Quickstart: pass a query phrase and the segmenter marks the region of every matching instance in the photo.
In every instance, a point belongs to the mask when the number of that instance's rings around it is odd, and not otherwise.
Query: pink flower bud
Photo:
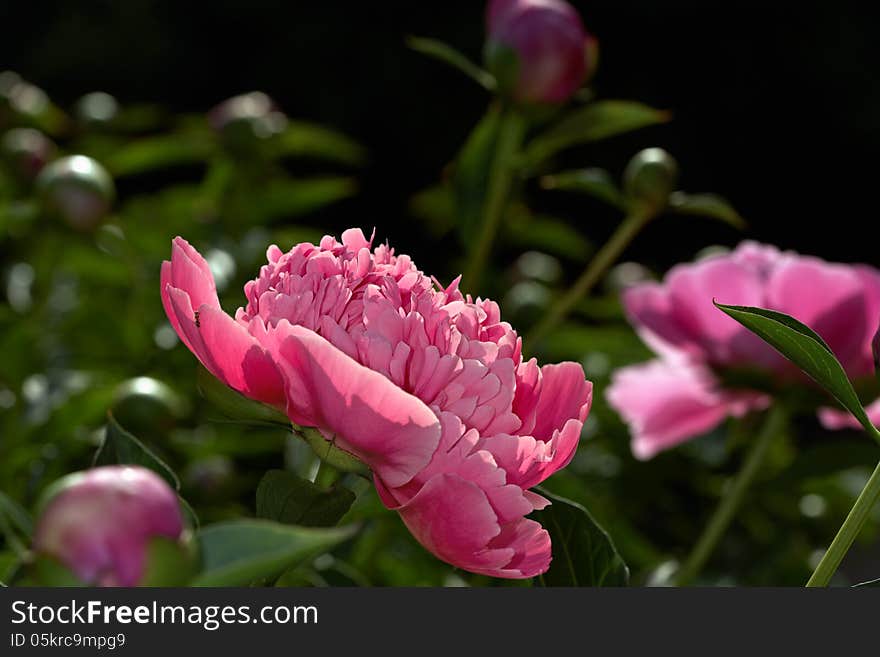
[[[148,545],[151,539],[159,537],[175,540],[180,539],[184,526],[176,494],[158,475],[145,468],[129,466],[107,466],[71,474],[58,481],[52,488],[44,505],[34,535],[34,550],[37,554],[55,557],[85,583],[103,586],[134,586],[140,582],[145,572]]]
[[[586,79],[588,72],[593,70],[597,50],[594,39],[587,34],[576,10],[563,0],[491,0],[487,6],[486,18],[488,38],[485,51],[486,64],[498,81],[500,90],[510,95],[518,102],[533,103],[561,103],[569,99]]]

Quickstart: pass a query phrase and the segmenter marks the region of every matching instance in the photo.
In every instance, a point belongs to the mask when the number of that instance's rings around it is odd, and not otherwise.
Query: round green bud
[[[670,154],[661,148],[647,148],[636,154],[629,162],[624,172],[623,180],[626,196],[632,201],[643,203],[658,210],[666,206],[670,195],[675,189],[678,178],[678,164]]]

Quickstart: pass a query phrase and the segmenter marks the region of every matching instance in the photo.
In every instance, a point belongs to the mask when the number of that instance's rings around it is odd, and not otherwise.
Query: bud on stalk
[[[134,586],[140,583],[145,574],[150,540],[158,538],[180,541],[184,530],[184,525],[177,496],[167,483],[151,470],[133,466],[106,466],[71,474],[56,482],[47,494],[34,534],[34,553],[55,558],[86,584],[102,586]]]
[[[597,58],[597,42],[585,30],[577,11],[564,0],[490,0],[486,11],[487,41],[484,54],[487,67],[497,80],[500,91],[517,102],[528,104],[559,104],[569,99],[594,70]]]

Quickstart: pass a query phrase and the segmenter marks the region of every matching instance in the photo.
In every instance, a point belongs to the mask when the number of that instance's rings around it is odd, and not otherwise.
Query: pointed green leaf
[[[362,165],[366,159],[365,149],[359,144],[347,136],[323,126],[302,121],[295,121],[289,120],[284,131],[271,142],[270,146],[277,157],[305,157],[318,158],[332,162],[355,166]]]
[[[847,410],[854,416],[873,437],[880,440],[880,434],[868,418],[858,397],[842,366],[824,340],[810,328],[792,317],[775,311],[752,307],[725,305],[715,302],[716,307],[737,321],[773,347],[828,391]]]
[[[496,83],[492,75],[478,66],[464,55],[445,43],[434,39],[411,36],[406,39],[407,46],[420,53],[445,63],[460,71],[489,91],[494,91]]]
[[[588,168],[579,170],[563,172],[546,176],[541,179],[541,186],[548,189],[577,192],[589,195],[609,204],[622,209],[626,209],[626,199],[616,185],[608,172],[599,168]]]
[[[357,190],[357,184],[351,177],[327,176],[298,179],[283,179],[267,182],[258,189],[251,192],[251,202],[255,211],[266,221],[305,215],[355,194]]]
[[[534,138],[527,146],[525,154],[525,163],[531,167],[551,157],[563,149],[603,139],[645,127],[670,121],[671,116],[669,112],[655,109],[638,102],[619,100],[604,100],[594,102],[570,112],[559,121],[543,133]]]
[[[184,134],[170,134],[170,135],[142,138],[128,143],[109,156],[106,163],[108,169],[113,176],[135,175],[173,166],[197,164],[203,163],[211,157],[213,150],[212,142],[207,135]]]
[[[668,203],[670,210],[682,214],[706,217],[719,220],[729,224],[735,228],[742,229],[746,227],[746,222],[726,199],[714,194],[687,194],[681,191],[670,194]]]
[[[337,528],[311,528],[285,525],[264,520],[245,519],[214,524],[203,529],[198,534],[201,553],[202,571],[191,583],[195,586],[245,586],[258,579],[275,576],[328,550],[352,536],[356,528],[352,526]]]
[[[111,413],[109,413],[104,438],[94,457],[93,466],[122,464],[142,466],[154,471],[164,479],[176,490],[180,489],[179,479],[170,467],[142,442],[119,425]]]
[[[592,517],[584,507],[574,502],[551,494],[544,490],[538,490],[540,494],[551,501],[551,505],[540,511],[534,512],[531,517],[540,522],[549,533],[552,540],[553,560],[548,571],[537,578],[537,583],[546,586],[574,586],[587,587],[610,586],[626,586],[629,578],[629,570],[608,534]]]
[[[350,508],[355,499],[355,494],[348,489],[337,485],[327,490],[290,472],[281,470],[270,470],[260,481],[256,494],[256,513],[258,517],[287,524],[316,527],[326,527],[335,526]]]

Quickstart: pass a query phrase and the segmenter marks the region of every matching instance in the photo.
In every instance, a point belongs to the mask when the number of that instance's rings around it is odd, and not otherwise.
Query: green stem
[[[827,586],[849,549],[870,515],[880,495],[880,464],[878,464],[865,486],[859,495],[828,549],[807,583],[806,587],[816,587]]]
[[[743,464],[729,488],[725,493],[718,507],[676,577],[676,585],[687,586],[696,578],[730,525],[748,489],[759,471],[771,443],[783,430],[786,420],[786,414],[783,406],[777,404],[769,410],[758,435],[750,447]]]
[[[487,193],[479,235],[469,255],[469,260],[463,279],[471,291],[477,291],[508,201],[512,184],[516,158],[521,148],[527,124],[525,118],[515,110],[509,109],[502,115],[495,150],[490,169]]]
[[[611,267],[641,230],[658,213],[654,207],[637,203],[630,211],[614,233],[590,262],[572,287],[549,310],[530,332],[525,341],[530,344],[535,345],[543,338],[562,320],[568,315],[577,303],[589,293],[609,267]]]

